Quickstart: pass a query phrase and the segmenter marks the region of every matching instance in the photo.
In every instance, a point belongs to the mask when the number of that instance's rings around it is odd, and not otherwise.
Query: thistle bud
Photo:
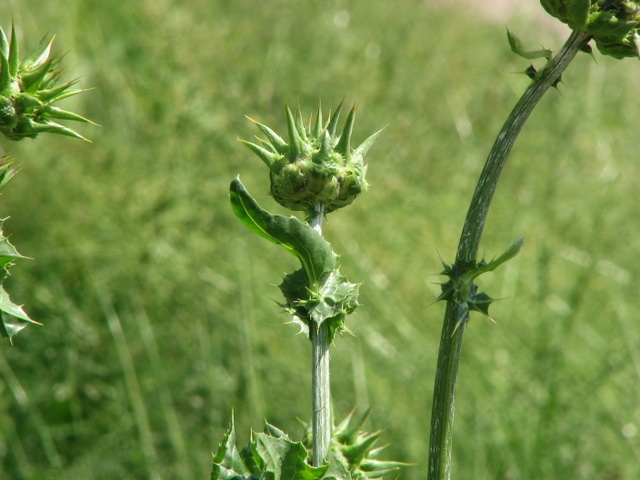
[[[349,204],[367,188],[364,157],[380,132],[373,134],[355,149],[350,146],[355,117],[355,106],[351,109],[341,133],[336,133],[342,103],[333,114],[323,123],[321,108],[318,108],[315,123],[305,127],[300,111],[294,116],[288,106],[285,109],[288,128],[288,143],[268,127],[258,122],[254,122],[267,139],[258,139],[259,144],[240,140],[259,156],[270,169],[271,194],[278,203],[292,210],[307,212],[308,217],[312,218],[318,206],[322,206],[326,214]]]
[[[548,13],[565,23],[572,29],[582,31],[592,36],[600,52],[618,59],[626,57],[640,57],[640,0],[541,0],[542,5]]]
[[[61,70],[59,66],[62,57],[49,57],[53,40],[42,45],[20,62],[18,57],[19,48],[14,28],[12,26],[11,38],[8,42],[4,32],[0,27],[0,132],[12,140],[20,140],[27,137],[34,138],[40,133],[53,133],[85,139],[82,135],[67,127],[54,122],[58,119],[94,123],[79,115],[57,108],[51,104],[80,93],[85,90],[69,90],[78,80],[74,80],[58,86]]]

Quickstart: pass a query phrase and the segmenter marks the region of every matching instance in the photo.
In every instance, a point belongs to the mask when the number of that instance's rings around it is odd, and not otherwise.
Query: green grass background
[[[405,479],[425,478],[432,385],[444,305],[431,305],[438,294],[440,258],[451,262],[474,184],[499,127],[528,82],[522,72],[529,64],[509,51],[504,28],[512,28],[529,47],[558,49],[563,41],[551,27],[521,15],[506,24],[491,23],[460,1],[451,6],[428,2],[155,0],[126,2],[11,0],[0,5],[0,20],[6,31],[14,17],[22,42],[33,49],[42,35],[55,33],[57,49],[65,53],[66,78],[82,77],[81,86],[96,88],[61,105],[101,123],[102,127],[78,126],[94,143],[52,136],[2,146],[22,163],[21,173],[4,189],[0,209],[13,243],[29,258],[13,267],[8,291],[44,327],[31,327],[0,349],[0,479],[208,479],[211,458],[234,410],[241,444],[266,419],[297,438],[303,433],[297,418],[310,418],[309,345],[278,307],[280,275],[298,268],[294,258],[249,232],[234,218],[228,204],[227,185],[237,174],[265,208],[283,212],[268,196],[267,167],[235,139],[257,133],[244,114],[284,132],[284,102],[312,113],[320,98],[326,110],[344,98],[359,105],[355,141],[388,124],[368,156],[370,190],[351,207],[330,215],[325,231],[351,281],[362,282],[361,306],[348,323],[355,336],[340,336],[332,351],[332,382],[336,416],[372,406],[368,430],[385,429],[386,457],[416,464],[399,473]],[[640,479],[640,261],[638,118],[638,62],[582,55],[571,65],[558,92],[550,91],[524,129],[498,189],[481,248],[488,258],[503,251],[517,235],[527,238],[522,253],[495,273],[480,277],[480,288],[504,300],[492,306],[496,324],[475,316],[465,333],[457,400],[452,474],[458,479]]]

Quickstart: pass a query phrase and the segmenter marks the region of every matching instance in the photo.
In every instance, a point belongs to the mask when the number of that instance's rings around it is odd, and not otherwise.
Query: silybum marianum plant
[[[53,40],[41,43],[40,47],[20,61],[19,56],[19,45],[13,25],[9,41],[0,27],[0,132],[10,140],[17,141],[27,138],[35,138],[41,133],[54,133],[87,140],[83,136],[71,129],[58,123],[57,120],[68,120],[89,123],[94,123],[79,115],[59,108],[52,104],[84,91],[70,89],[78,80],[59,84],[62,71],[60,67],[61,56],[50,56]],[[31,319],[20,306],[13,303],[2,285],[16,259],[23,258],[2,233],[1,226],[6,219],[1,219],[0,224],[0,297],[0,334],[10,339],[30,323],[38,323]],[[0,190],[15,175],[16,169],[11,158],[5,155],[0,161]]]
[[[364,157],[380,132],[375,133],[354,149],[351,144],[356,108],[351,109],[341,132],[337,128],[341,106],[325,121],[319,107],[313,125],[305,125],[300,110],[294,115],[288,106],[285,110],[288,130],[288,142],[264,124],[254,122],[266,138],[243,143],[261,158],[269,168],[272,197],[280,204],[292,210],[305,212],[305,222],[294,216],[273,215],[265,210],[252,198],[238,178],[231,183],[230,196],[233,211],[243,224],[263,238],[281,246],[300,261],[302,268],[285,276],[279,287],[285,299],[281,305],[308,336],[312,345],[312,419],[310,433],[305,442],[293,442],[282,432],[267,423],[264,433],[253,434],[250,445],[239,451],[235,445],[235,433],[233,421],[214,458],[212,479],[259,477],[297,479],[331,478],[352,479],[376,478],[399,467],[401,463],[376,460],[379,449],[374,446],[380,433],[369,434],[359,431],[366,417],[354,421],[351,415],[337,427],[333,427],[329,383],[329,348],[336,334],[346,329],[346,317],[356,309],[359,286],[348,281],[339,271],[338,258],[331,246],[322,236],[322,223],[325,215],[350,204],[367,188]]]
[[[36,138],[39,133],[53,133],[85,139],[82,135],[65,126],[58,124],[55,120],[68,120],[89,123],[94,123],[75,113],[60,109],[53,104],[63,99],[79,94],[85,90],[69,90],[78,80],[59,84],[61,74],[60,63],[62,59],[60,56],[50,56],[53,40],[44,43],[21,61],[19,59],[19,46],[13,26],[11,37],[9,42],[0,28],[0,130],[10,140],[21,140],[25,138]]]
[[[542,6],[552,15],[568,25],[573,31],[556,56],[551,50],[543,49],[527,51],[514,33],[508,32],[508,40],[513,52],[529,60],[544,60],[541,66],[530,65],[524,72],[532,81],[506,120],[490,152],[472,198],[463,227],[454,264],[445,266],[443,274],[450,278],[442,286],[442,293],[438,299],[447,302],[441,338],[434,388],[429,451],[428,480],[449,480],[451,471],[451,453],[453,434],[454,402],[463,333],[471,311],[476,311],[487,315],[492,299],[487,293],[480,292],[474,281],[480,274],[494,269],[517,254],[522,245],[522,239],[516,240],[506,252],[489,262],[477,260],[479,245],[490,205],[502,171],[514,143],[528,117],[547,90],[559,84],[562,73],[579,52],[593,53],[589,42],[593,41],[600,52],[618,59],[640,57],[640,0],[541,0]]]

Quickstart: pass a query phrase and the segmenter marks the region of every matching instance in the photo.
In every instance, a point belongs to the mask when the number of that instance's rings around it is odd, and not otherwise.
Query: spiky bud
[[[254,122],[268,139],[258,139],[259,144],[240,140],[259,156],[270,169],[271,194],[278,203],[292,210],[305,212],[312,218],[318,206],[322,206],[326,214],[349,204],[367,188],[364,157],[380,132],[373,134],[355,149],[351,147],[351,139],[355,118],[356,107],[351,108],[341,133],[336,133],[342,103],[333,114],[323,123],[321,107],[318,108],[316,119],[314,123],[305,127],[300,111],[294,116],[288,106],[285,108],[289,139],[288,143],[266,125]]]
[[[542,5],[548,13],[565,23],[572,29],[582,31],[592,36],[601,53],[615,58],[640,57],[640,0],[541,0]]]
[[[40,47],[19,62],[19,48],[14,26],[12,26],[11,38],[8,42],[4,32],[0,27],[0,131],[11,140],[20,140],[24,138],[34,138],[41,133],[53,133],[85,139],[82,135],[65,126],[59,124],[54,120],[68,120],[93,123],[80,115],[54,107],[53,103],[80,93],[85,90],[69,90],[78,80],[58,85],[61,73],[59,66],[62,57],[56,56],[50,57],[53,40],[41,43]]]

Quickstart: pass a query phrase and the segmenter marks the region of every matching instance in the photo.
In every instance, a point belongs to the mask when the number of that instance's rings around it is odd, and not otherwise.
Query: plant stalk
[[[583,32],[573,31],[548,68],[530,85],[516,104],[502,127],[490,152],[478,182],[468,210],[460,239],[455,262],[453,267],[457,275],[462,275],[475,266],[479,245],[490,205],[501,173],[517,137],[529,116],[546,91],[560,79],[561,75],[590,37]],[[456,328],[458,321],[455,300],[448,300],[445,313],[437,363],[433,397],[429,454],[428,480],[449,480],[451,467],[452,434],[455,406],[455,394],[462,341],[466,321]]]
[[[311,325],[309,334],[312,345],[312,433],[313,437],[312,456],[312,465],[321,466],[326,458],[330,446],[332,425],[331,420],[330,389],[330,364],[328,323],[323,323],[319,325]],[[313,218],[310,224],[318,233],[322,235],[322,224],[324,216],[324,206],[318,205],[315,209],[317,213]]]

